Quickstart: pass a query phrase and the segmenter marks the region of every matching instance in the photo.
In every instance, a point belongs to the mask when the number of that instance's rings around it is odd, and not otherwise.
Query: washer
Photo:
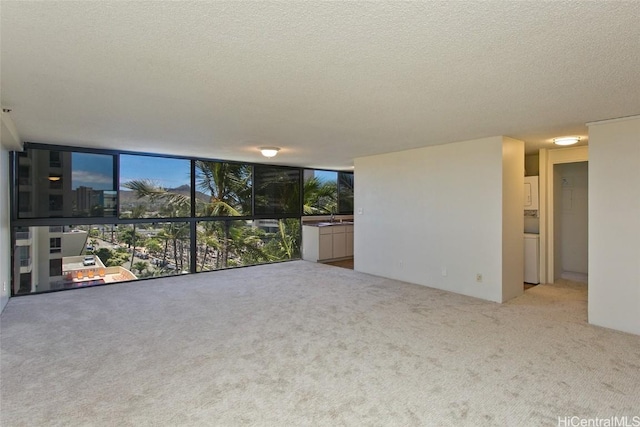
[[[539,284],[539,234],[525,233],[524,236],[524,283]]]

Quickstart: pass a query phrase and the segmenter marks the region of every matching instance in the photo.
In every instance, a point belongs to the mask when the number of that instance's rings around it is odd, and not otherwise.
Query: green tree
[[[226,267],[233,266],[250,265],[268,262],[269,258],[264,249],[265,232],[261,228],[250,225],[247,221],[233,221],[230,231],[230,255]]]
[[[190,212],[190,196],[178,193],[168,191],[150,180],[133,180],[123,184],[122,186],[134,191],[137,199],[142,199],[146,198],[152,203],[161,203],[164,210],[171,213],[171,216],[187,216]]]
[[[132,267],[132,270],[138,271],[139,275],[142,275],[143,271],[145,271],[148,267],[148,263],[143,261],[137,261],[139,262],[135,262]]]
[[[208,200],[204,201],[197,199],[197,211],[203,216],[236,216],[245,215],[251,212],[251,169],[250,165],[221,162],[196,161],[196,186],[198,190],[208,196]]]
[[[176,269],[183,270],[184,266],[183,259],[184,261],[184,240],[188,239],[189,233],[189,227],[188,223],[175,223],[171,222],[164,225],[163,235],[165,236],[167,243],[165,247],[165,257],[163,260],[163,265],[166,258],[168,243],[171,242],[174,261]]]
[[[300,220],[293,218],[279,219],[277,231],[268,234],[268,238],[264,250],[270,261],[278,261],[292,259],[300,257]]]
[[[101,248],[94,251],[94,255],[98,257],[103,263],[105,265],[107,265],[109,261],[113,258],[114,252],[111,250],[107,248]]]
[[[216,222],[212,221],[207,221],[200,223],[197,233],[197,240],[199,243],[198,254],[202,253],[202,257],[200,263],[199,271],[205,271],[209,269],[206,267],[209,253],[213,253],[217,259],[217,255],[221,249],[220,241],[218,240]]]
[[[144,204],[140,204],[133,207],[131,214],[131,218],[139,218],[143,217],[146,211],[146,207]],[[136,223],[133,223],[132,242],[132,246],[133,246],[132,250],[131,259],[130,269],[133,268],[133,264],[135,256],[136,248],[136,242],[137,238],[136,233]]]
[[[120,266],[129,260],[127,250],[121,247],[122,250],[118,250],[114,251],[107,248],[99,248],[94,254],[102,261],[105,266],[111,267],[116,266]],[[121,251],[124,250],[124,252]]]
[[[250,165],[222,162],[196,161],[196,185],[198,190],[210,197],[205,203],[199,202],[198,211],[204,216],[240,216],[251,212],[251,169]],[[222,268],[228,266],[230,249],[230,231],[231,223],[227,221],[222,221],[222,234],[219,238],[220,246],[217,251],[220,256],[215,258]],[[205,244],[212,241],[208,239]],[[207,247],[205,247],[205,255],[207,252]]]
[[[162,246],[160,242],[159,242],[157,238],[152,238],[145,241],[145,246],[147,250],[149,253],[157,256],[162,250]]]
[[[264,262],[276,259],[289,259],[299,256],[299,219],[279,220],[278,231],[269,235],[257,227],[247,226],[246,222],[222,219],[215,221],[203,221],[198,227],[199,260],[200,270],[205,270],[209,257],[215,257],[215,268]],[[244,164],[218,162],[196,161],[196,185],[199,195],[195,200],[198,216],[233,217],[251,214],[252,187],[251,166]],[[189,216],[190,198],[182,194],[170,192],[148,181],[129,181],[123,185],[136,192],[138,198],[146,197],[153,201],[162,201],[161,215],[169,217]],[[276,212],[293,212],[300,201],[300,185],[291,185],[291,176],[284,172],[280,175],[276,174],[264,184],[268,187],[269,199],[262,202],[277,204]],[[188,240],[189,230],[187,223],[167,223],[154,239],[165,244],[161,264],[165,266],[168,255],[172,253],[176,268],[184,269],[184,241]],[[317,179],[309,182],[310,196],[309,206],[315,206],[316,212],[323,206],[335,209],[335,186],[321,184]]]
[[[304,196],[303,213],[309,215],[324,215],[336,213],[337,209],[337,185],[335,181],[328,181],[322,182],[316,177],[309,177],[304,182]]]
[[[278,236],[278,243],[282,257],[281,259],[292,259],[300,257],[300,221],[296,219],[279,219]]]
[[[120,266],[121,266],[127,262],[128,262],[129,258],[127,253],[121,253],[116,252],[116,255],[111,258],[105,265],[109,267]]]

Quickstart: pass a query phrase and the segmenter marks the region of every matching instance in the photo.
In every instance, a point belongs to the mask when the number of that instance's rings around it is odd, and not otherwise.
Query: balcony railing
[[[27,258],[25,259],[21,259],[20,262],[20,267],[27,267],[31,265],[31,258]]]
[[[25,232],[16,232],[16,240],[27,240],[31,239],[31,232],[29,231]]]

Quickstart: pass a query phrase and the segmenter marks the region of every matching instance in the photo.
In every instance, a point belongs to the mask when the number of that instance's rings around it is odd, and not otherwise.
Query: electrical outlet
[[[441,269],[441,275],[444,277],[448,276],[447,275],[447,270],[446,266],[442,266]]]
[[[476,276],[476,281],[478,282],[482,282],[483,278],[481,273],[477,273]]]
[[[404,267],[404,262],[403,260],[399,260],[399,267],[402,268]]]
[[[7,288],[7,282],[5,281],[3,281],[3,292],[6,292]]]

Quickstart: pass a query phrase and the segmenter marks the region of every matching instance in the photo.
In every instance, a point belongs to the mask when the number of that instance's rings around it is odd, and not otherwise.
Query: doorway
[[[556,236],[555,229],[556,217],[562,213],[562,209],[556,210],[554,206],[557,200],[562,197],[562,181],[555,182],[560,175],[554,173],[555,167],[562,164],[583,163],[588,162],[588,146],[555,149],[540,149],[539,154],[540,204],[539,208],[540,216],[539,220],[540,234],[540,283],[554,283],[557,272],[561,274],[560,268],[556,270],[555,263],[562,260],[562,255],[556,255],[556,242],[562,242],[562,236]],[[587,250],[586,243],[583,247]],[[569,181],[567,185],[573,185]],[[557,247],[561,252],[561,246]]]
[[[553,205],[554,229],[553,233],[554,259],[553,282],[561,279],[588,284],[588,162],[579,162],[555,164],[553,170],[554,201]]]

